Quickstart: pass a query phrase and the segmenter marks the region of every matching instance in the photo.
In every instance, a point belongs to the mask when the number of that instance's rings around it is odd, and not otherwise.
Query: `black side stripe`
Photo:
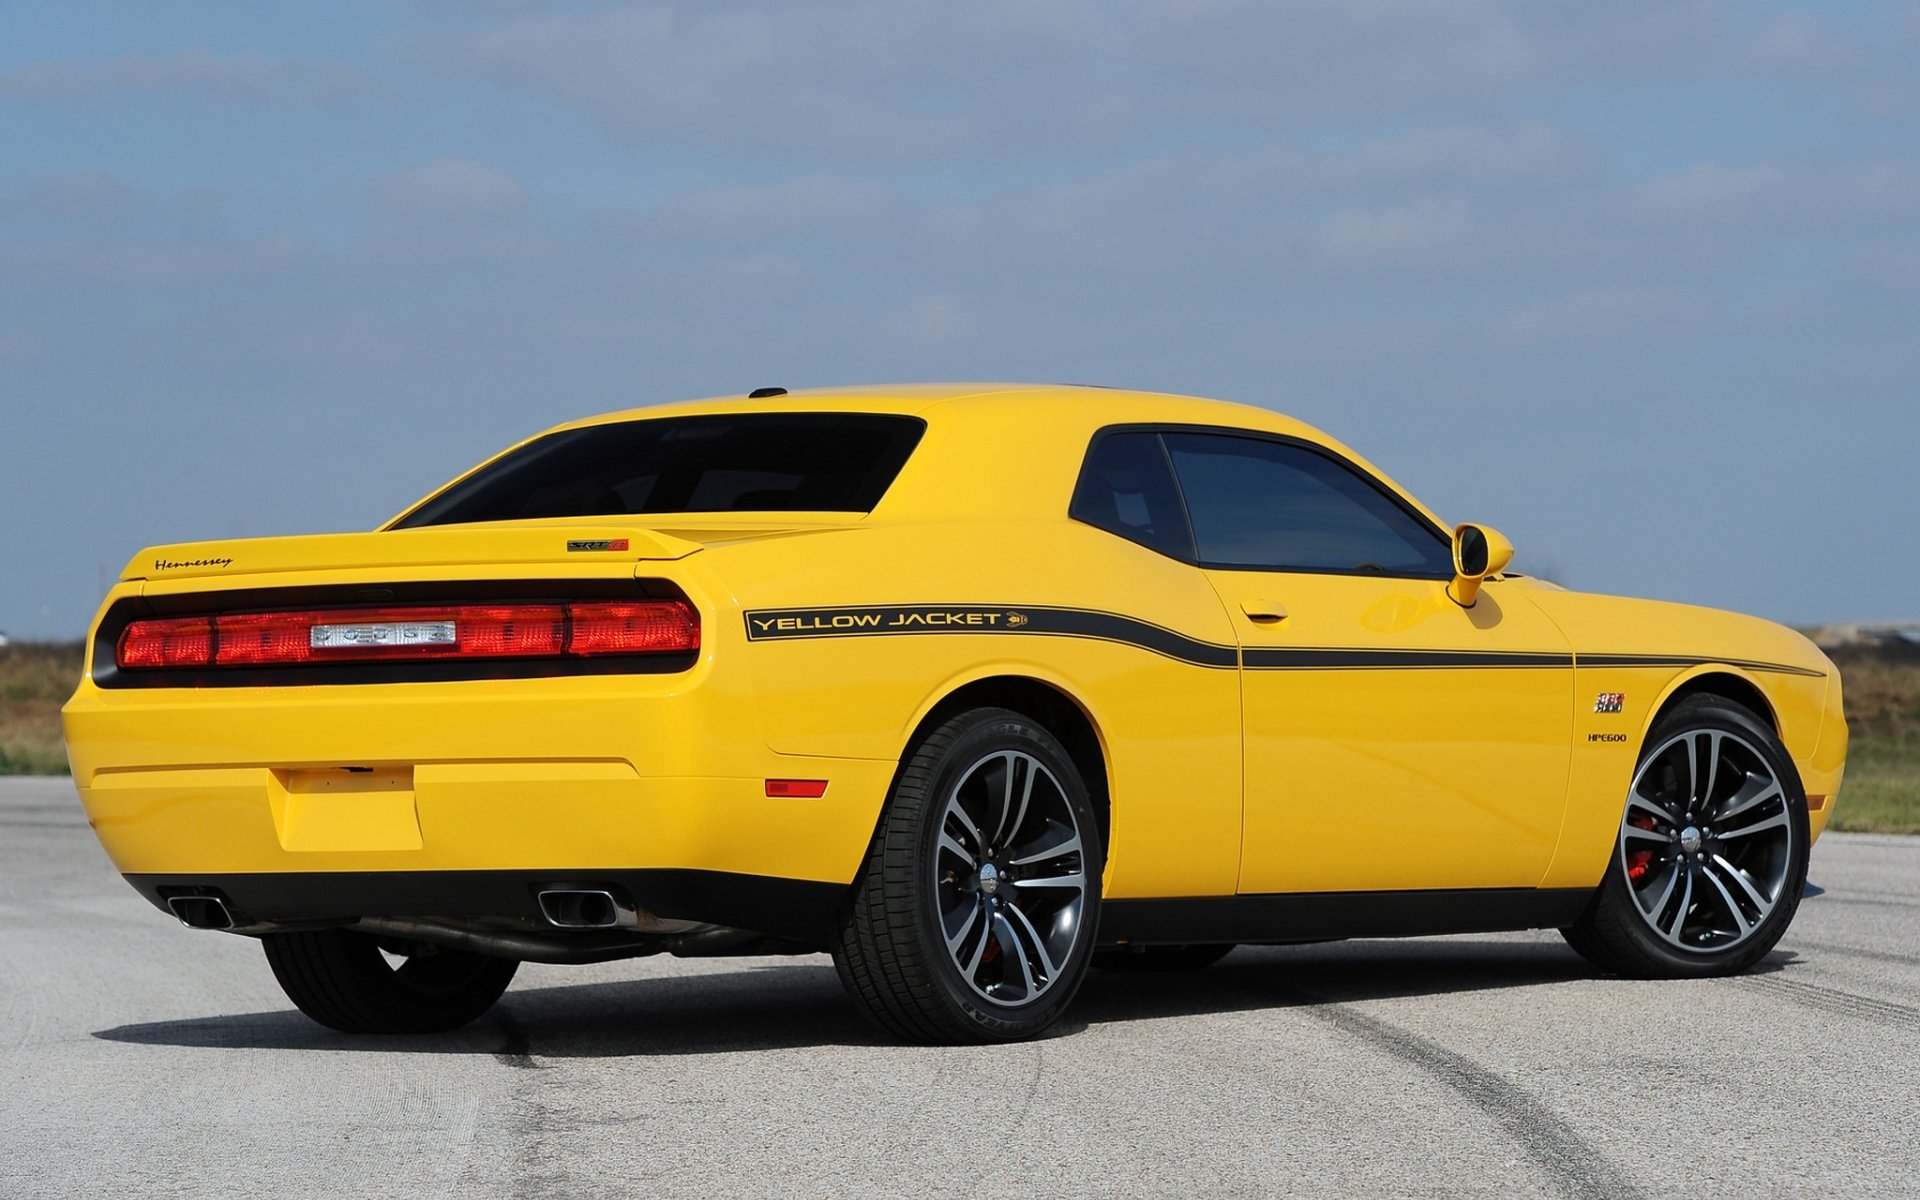
[[[1206,668],[1264,670],[1489,669],[1566,669],[1576,667],[1686,667],[1717,664],[1791,675],[1821,677],[1823,672],[1794,666],[1742,660],[1664,655],[1575,655],[1563,652],[1511,652],[1325,647],[1301,648],[1241,648],[1193,638],[1162,626],[1112,613],[1068,608],[965,605],[898,605],[750,610],[744,616],[749,641],[942,634],[1032,634],[1086,638],[1136,647],[1175,660]]]
[[[1578,655],[1577,665],[1581,667],[1686,667],[1705,665],[1728,665],[1754,671],[1818,678],[1824,678],[1826,673],[1820,670],[1775,663],[1727,658],[1662,655],[1584,655]]]
[[[1355,648],[1313,648],[1291,649],[1248,648],[1243,652],[1247,669],[1452,669],[1491,668],[1571,668],[1574,664],[1573,656],[1565,653],[1440,651]]]
[[[1238,647],[1191,638],[1167,628],[1116,614],[1066,608],[913,605],[864,607],[756,610],[745,613],[749,641],[850,636],[890,636],[935,633],[1015,633],[1078,637],[1129,645],[1197,666],[1230,669],[1238,666]]]

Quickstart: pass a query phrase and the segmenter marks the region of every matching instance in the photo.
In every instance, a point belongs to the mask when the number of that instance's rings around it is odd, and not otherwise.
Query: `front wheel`
[[[1630,786],[1608,871],[1592,903],[1576,924],[1562,932],[1573,949],[1604,969],[1636,978],[1676,978],[1735,974],[1747,969],[1774,947],[1792,920],[1804,888],[1810,840],[1805,795],[1793,765],[1776,734],[1744,708],[1717,697],[1701,696],[1686,700],[1655,724]]]
[[[269,964],[288,998],[306,1015],[325,1026],[347,1033],[430,1033],[457,1029],[478,1018],[494,1005],[517,971],[518,961],[414,943],[385,942],[365,933],[338,928],[266,934],[261,939]]]
[[[1086,785],[1069,755],[1049,731],[1023,715],[1005,709],[979,709],[951,718],[917,745],[904,762],[845,917],[833,958],[847,990],[867,1017],[897,1037],[926,1042],[1007,1042],[1033,1036],[1059,1018],[1084,978],[1097,925],[1102,863],[1100,833]]]

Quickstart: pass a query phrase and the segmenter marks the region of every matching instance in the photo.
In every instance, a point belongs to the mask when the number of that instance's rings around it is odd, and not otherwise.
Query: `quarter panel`
[[[712,564],[732,580],[743,626],[752,615],[779,612],[796,625],[748,643],[744,656],[767,744],[776,752],[898,761],[919,719],[955,687],[992,675],[1018,675],[1046,682],[1073,697],[1091,717],[1108,757],[1111,820],[1107,888],[1112,896],[1225,895],[1235,887],[1240,833],[1239,695],[1232,635],[1219,601],[1198,571],[1095,529],[1060,520],[903,526],[870,525],[859,530],[712,551]],[[892,625],[896,610],[912,606],[977,613],[983,624],[961,626]],[[889,620],[887,627],[835,632],[831,614],[852,609]]]

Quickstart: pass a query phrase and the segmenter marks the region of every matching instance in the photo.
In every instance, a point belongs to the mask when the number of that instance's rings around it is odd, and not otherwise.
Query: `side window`
[[[1164,437],[1192,522],[1200,563],[1215,566],[1305,571],[1451,577],[1450,544],[1363,474],[1331,457],[1296,444],[1220,434],[1168,432]]]
[[[1150,432],[1117,432],[1098,437],[1087,455],[1069,511],[1071,517],[1167,555],[1190,562],[1194,557],[1193,541],[1168,459],[1157,434]]]

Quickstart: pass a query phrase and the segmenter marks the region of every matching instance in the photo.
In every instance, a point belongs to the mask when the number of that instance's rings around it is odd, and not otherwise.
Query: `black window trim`
[[[1165,442],[1165,434],[1213,434],[1278,444],[1308,451],[1347,469],[1450,548],[1453,535],[1372,473],[1322,443],[1288,435],[1235,427],[1161,422],[1108,425],[1097,429],[1089,440],[1075,484],[1074,493],[1096,447],[1105,437],[1143,433],[1153,434],[1167,464],[1186,523],[1189,543],[1196,548],[1193,558],[1170,554],[1115,531],[1081,520],[1069,511],[1068,518],[1173,560],[1204,569],[1296,575],[1323,575],[1382,579],[1451,580],[1451,572],[1437,574],[1419,572],[1326,568],[1310,570],[1269,565],[1205,561],[1198,557],[1198,538],[1180,479]]]
[[[423,528],[451,528],[466,524],[521,520],[530,518],[503,518],[491,521],[435,522],[416,523],[416,518],[442,497],[515,454],[554,437],[597,428],[653,422],[711,419],[718,420],[742,416],[753,418],[797,418],[812,422],[844,417],[880,417],[914,428],[907,452],[872,506],[866,509],[749,510],[680,510],[604,515],[603,522],[629,522],[649,518],[712,515],[733,515],[739,512],[820,512],[868,517],[882,505],[926,437],[928,422],[916,413],[846,409],[807,409],[754,411],[731,410],[715,412],[628,416],[547,429],[504,449],[443,484],[379,527],[380,531]]]

